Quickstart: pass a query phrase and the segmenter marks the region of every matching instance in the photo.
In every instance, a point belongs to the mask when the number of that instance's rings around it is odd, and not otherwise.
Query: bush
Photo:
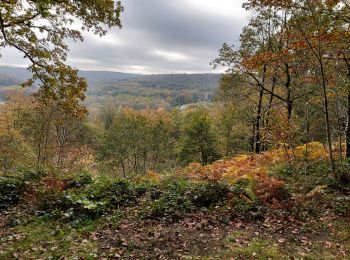
[[[51,216],[63,216],[68,218],[81,216],[96,217],[107,214],[115,209],[129,205],[136,202],[139,197],[146,191],[142,186],[134,186],[128,180],[112,179],[105,177],[101,177],[95,180],[90,179],[89,176],[82,175],[73,181],[68,183],[68,187],[63,185],[67,182],[56,180],[55,188],[47,184],[43,189],[38,192],[39,209],[47,211]]]
[[[189,199],[190,194],[189,183],[187,180],[166,180],[161,184],[157,187],[153,189],[151,195],[149,203],[146,203],[146,209],[143,213],[145,217],[152,218],[164,218],[179,219],[184,212],[192,211],[192,205]],[[158,194],[159,196],[154,197],[153,194]]]
[[[227,185],[218,183],[206,183],[208,182],[194,183],[184,179],[167,179],[159,186],[152,188],[149,200],[145,205],[143,213],[146,218],[169,218],[175,220],[180,219],[183,215],[185,213],[191,212],[199,208],[215,206],[227,200],[230,189]]]
[[[335,198],[334,209],[336,213],[346,216],[349,216],[350,214],[350,196],[339,196]]]
[[[256,196],[254,192],[254,189],[256,184],[254,179],[253,178],[249,178],[243,177],[237,179],[233,187],[232,188],[232,192],[239,198],[245,197],[247,199],[251,201],[255,201],[256,200]]]
[[[19,202],[21,194],[23,191],[25,184],[24,179],[19,177],[13,176],[0,176],[0,210],[6,209],[12,205],[16,204]]]
[[[43,172],[37,171],[26,170],[24,171],[20,171],[16,174],[0,175],[0,210],[3,210],[11,206],[16,204],[20,201],[21,197],[26,190],[29,182],[36,181],[43,176]]]
[[[193,204],[197,207],[209,207],[213,205],[216,205],[226,200],[227,196],[230,191],[229,187],[227,185],[219,183],[203,183],[195,185],[192,189],[193,199]]]
[[[93,181],[92,176],[87,172],[82,172],[77,175],[74,175],[70,177],[65,179],[66,185],[66,189],[77,188],[83,188],[92,183]]]

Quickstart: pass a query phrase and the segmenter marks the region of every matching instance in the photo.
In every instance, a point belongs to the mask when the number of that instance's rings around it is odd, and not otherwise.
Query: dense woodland
[[[85,78],[88,82],[88,86],[84,103],[90,110],[96,107],[100,107],[111,102],[116,106],[131,107],[136,109],[153,108],[151,109],[165,108],[169,109],[199,102],[212,102],[215,97],[221,74],[167,74],[145,75],[126,73],[102,71],[78,71],[78,75]],[[9,99],[13,93],[20,89],[20,83],[28,79],[31,75],[25,68],[0,66],[0,99],[5,100]],[[26,95],[36,91],[39,84],[38,81],[32,87],[25,90]]]
[[[146,75],[123,80],[104,82],[98,82],[87,91],[87,98],[86,105],[91,106],[102,105],[106,104],[106,96],[108,96],[108,102],[113,102],[116,106],[131,107],[136,109],[153,108],[151,109],[165,108],[169,109],[199,102],[213,102],[221,75],[219,74],[163,74],[161,75]]]
[[[0,258],[46,258],[79,257],[83,259],[106,258],[153,258],[176,259],[180,258],[247,259],[347,259],[350,254],[350,52],[350,3],[346,0],[247,0],[244,6],[251,14],[250,23],[243,28],[238,46],[224,44],[211,65],[228,69],[224,75],[173,75],[135,76],[88,88],[88,83],[76,70],[65,64],[68,48],[63,39],[82,40],[82,31],[87,28],[102,36],[108,32],[107,27],[121,26],[120,14],[123,10],[122,3],[107,0],[89,1],[1,1],[0,6],[0,46],[16,48],[31,62],[29,69],[34,78],[22,83],[24,90],[8,87],[5,101],[0,108]],[[70,29],[71,16],[82,21],[82,30]],[[11,86],[14,79],[5,75],[0,80]],[[49,22],[39,26],[41,20]],[[218,89],[213,89],[219,79]]]

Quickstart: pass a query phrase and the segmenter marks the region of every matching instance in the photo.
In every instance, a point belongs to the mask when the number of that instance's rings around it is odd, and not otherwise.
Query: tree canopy
[[[108,28],[115,27],[121,27],[120,15],[123,10],[120,1],[106,0],[5,0],[0,2],[0,48],[11,47],[23,53],[24,57],[30,61],[30,65],[28,69],[33,73],[33,79],[29,80],[22,85],[27,86],[31,86],[35,81],[39,81],[41,88],[37,94],[42,100],[51,99],[57,100],[64,109],[68,109],[76,113],[82,109],[79,105],[79,101],[84,100],[87,84],[85,80],[77,76],[77,70],[66,64],[68,51],[67,38],[74,41],[83,40],[82,31],[90,31],[97,35],[102,36],[106,34]]]

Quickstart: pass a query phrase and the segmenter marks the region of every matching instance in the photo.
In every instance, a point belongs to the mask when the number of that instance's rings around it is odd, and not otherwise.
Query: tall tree
[[[24,57],[29,60],[31,64],[28,68],[33,74],[33,78],[22,85],[26,86],[30,86],[36,81],[40,82],[41,87],[37,95],[41,100],[52,99],[57,100],[63,108],[71,110],[75,112],[83,108],[79,106],[79,102],[85,98],[84,94],[87,84],[85,80],[77,76],[77,70],[65,64],[68,50],[66,39],[70,39],[74,41],[83,40],[82,31],[91,31],[96,34],[102,36],[107,33],[107,28],[115,27],[121,27],[121,23],[119,17],[123,9],[119,1],[109,0],[65,0],[61,1],[55,0],[2,0],[0,4],[0,48],[9,47],[14,48],[23,53]],[[72,26],[77,23],[78,20],[81,24],[81,29],[76,29]]]

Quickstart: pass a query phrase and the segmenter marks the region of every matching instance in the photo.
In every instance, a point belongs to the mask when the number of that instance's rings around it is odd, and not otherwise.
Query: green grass
[[[25,259],[39,257],[50,259],[59,259],[63,256],[70,257],[80,257],[84,259],[91,259],[95,257],[97,253],[97,247],[96,242],[91,237],[91,232],[95,231],[100,223],[91,221],[83,221],[78,225],[75,226],[70,223],[64,223],[57,221],[46,220],[37,217],[33,217],[25,224],[21,224],[12,228],[10,228],[5,236],[1,237],[0,258],[3,259],[13,259],[13,257]]]

